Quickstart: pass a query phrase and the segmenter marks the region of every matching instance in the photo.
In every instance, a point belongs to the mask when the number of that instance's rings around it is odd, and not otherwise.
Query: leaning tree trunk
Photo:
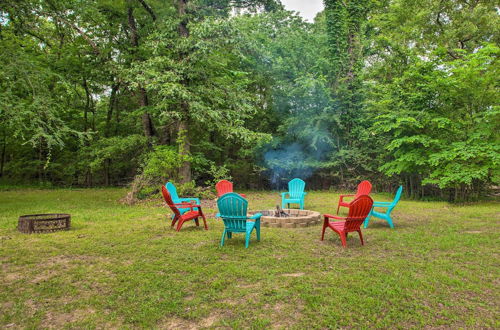
[[[190,152],[189,127],[188,123],[189,111],[189,103],[183,101],[180,105],[182,111],[183,117],[179,123],[178,134],[179,152],[183,160],[181,167],[179,169],[179,178],[181,183],[185,183],[191,181],[191,164],[188,159]],[[189,38],[189,31],[187,27],[186,8],[188,0],[178,0],[177,4],[180,21],[178,28],[179,36],[182,38]],[[188,86],[188,80],[184,79],[183,84]],[[187,55],[185,54],[181,54],[181,58]]]

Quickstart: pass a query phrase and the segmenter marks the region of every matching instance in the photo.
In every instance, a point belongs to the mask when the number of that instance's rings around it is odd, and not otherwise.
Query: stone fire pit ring
[[[321,215],[319,212],[307,210],[289,209],[283,209],[283,211],[289,214],[289,217],[278,217],[274,216],[276,210],[275,209],[271,210],[258,211],[250,212],[250,214],[261,213],[262,215],[261,220],[261,224],[263,227],[280,228],[289,228],[306,227],[322,223],[321,219]]]

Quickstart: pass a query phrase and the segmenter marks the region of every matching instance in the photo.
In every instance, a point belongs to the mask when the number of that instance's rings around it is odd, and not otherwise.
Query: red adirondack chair
[[[221,197],[223,195],[227,193],[233,192],[233,183],[229,181],[225,180],[220,180],[215,186],[217,193],[217,197]],[[245,198],[246,198],[246,195],[244,194],[238,194],[241,196]]]
[[[371,191],[372,187],[371,183],[369,181],[365,180],[366,181],[363,181],[358,185],[356,194],[342,195],[340,195],[337,210],[337,215],[339,212],[339,210],[341,206],[343,206],[349,208],[352,202],[356,199],[362,195],[369,195]],[[354,197],[352,201],[351,202],[347,202],[343,201],[344,197]]]
[[[195,219],[196,226],[199,226],[199,222],[198,218],[200,217],[203,219],[205,230],[208,230],[206,220],[201,208],[201,205],[194,204],[185,202],[181,203],[174,203],[170,194],[164,185],[162,188],[162,193],[165,200],[167,204],[174,213],[174,217],[171,225],[173,227],[177,221],[177,226],[176,231],[180,231],[181,228],[184,222]],[[181,214],[178,208],[189,208],[189,211],[181,215]]]
[[[347,217],[339,217],[328,214],[324,214],[324,222],[323,224],[321,240],[323,240],[326,228],[329,227],[340,236],[343,247],[346,247],[346,240],[349,232],[358,232],[362,245],[364,245],[363,238],[360,227],[370,212],[374,201],[367,195],[362,195],[350,203],[349,212]],[[342,220],[344,221],[331,221],[328,219]]]

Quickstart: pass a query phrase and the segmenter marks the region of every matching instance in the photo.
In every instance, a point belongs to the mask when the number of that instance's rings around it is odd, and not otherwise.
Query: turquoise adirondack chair
[[[179,197],[175,186],[170,182],[169,182],[165,184],[165,185],[172,199],[173,203],[178,204],[185,202],[190,202],[194,201],[196,205],[201,205],[199,198],[190,197],[188,198],[181,198]],[[187,212],[190,211],[190,208],[180,208],[178,209],[181,215],[182,215]],[[198,208],[194,208],[195,211]],[[171,216],[174,217],[174,215]]]
[[[255,229],[258,241],[260,241],[260,222],[261,214],[258,213],[250,217],[247,216],[248,201],[247,201],[237,193],[227,193],[218,199],[217,203],[219,214],[223,221],[225,226],[221,240],[220,245],[224,247],[225,238],[232,238],[232,233],[245,233],[245,248],[249,247],[251,233]]]
[[[387,221],[390,227],[390,228],[394,228],[392,219],[390,215],[392,211],[395,207],[400,199],[403,190],[403,186],[400,186],[397,191],[395,196],[392,202],[374,202],[371,211],[368,215],[364,222],[364,228],[367,228],[371,217],[376,217]],[[386,213],[379,212],[374,210],[375,207],[387,208]]]
[[[281,193],[282,201],[282,209],[284,209],[286,204],[288,204],[288,208],[290,208],[290,203],[295,203],[300,205],[300,209],[304,209],[304,197],[308,193],[304,192],[305,186],[305,182],[299,178],[295,178],[288,183],[289,191]]]

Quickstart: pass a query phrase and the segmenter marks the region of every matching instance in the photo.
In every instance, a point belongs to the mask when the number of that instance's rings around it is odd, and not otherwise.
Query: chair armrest
[[[244,194],[240,193],[239,195],[244,198],[246,198],[246,194]]]
[[[181,203],[174,203],[171,205],[175,205],[173,206],[184,208],[191,207],[192,205],[191,203],[183,202]]]
[[[328,214],[324,214],[324,218],[328,218],[328,219],[330,218],[338,220],[346,220],[346,218],[344,217],[340,217]]]
[[[304,191],[303,196],[307,195],[307,192],[305,192]]]
[[[184,202],[190,202],[194,201],[195,203],[200,204],[200,202],[199,198],[189,197],[187,198],[179,198],[179,201]]]
[[[348,194],[344,195],[340,195],[339,197],[339,201],[340,201],[342,202],[344,197],[353,197],[356,195],[354,194]]]
[[[200,208],[201,210],[201,205],[194,204],[188,203],[176,203],[172,205],[174,205],[174,206],[182,208],[190,208],[192,211],[196,206],[196,208]]]
[[[286,197],[284,196],[288,194],[289,196],[289,192],[282,192],[281,194],[282,198]]]
[[[260,220],[260,219],[262,215],[261,213],[257,213],[248,218],[248,220]]]
[[[373,207],[389,207],[392,203],[390,202],[373,202]]]

